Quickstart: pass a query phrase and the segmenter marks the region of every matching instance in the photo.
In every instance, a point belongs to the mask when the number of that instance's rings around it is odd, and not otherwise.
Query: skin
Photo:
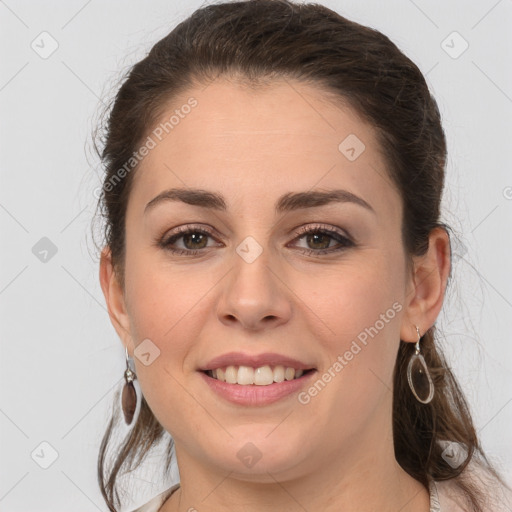
[[[321,89],[297,82],[277,81],[255,91],[227,79],[218,79],[205,88],[193,88],[173,101],[165,120],[192,95],[199,104],[146,156],[137,170],[127,209],[126,232],[125,289],[119,286],[107,246],[102,253],[99,276],[112,323],[132,357],[135,347],[148,337],[161,353],[148,367],[135,357],[136,374],[145,398],[160,423],[174,438],[182,486],[162,505],[162,512],[197,510],[201,512],[239,509],[249,512],[265,510],[294,511],[429,511],[428,491],[400,468],[394,457],[392,431],[392,373],[400,340],[417,342],[416,324],[422,334],[434,324],[442,306],[449,270],[449,238],[443,229],[432,230],[428,254],[415,258],[409,270],[401,237],[402,200],[388,177],[374,129],[348,107],[335,108]],[[307,404],[300,404],[295,395],[263,407],[245,407],[224,401],[210,390],[196,370],[209,359],[233,350],[251,353],[278,352],[312,364],[321,376],[345,352],[359,333],[376,322],[396,301],[403,307],[336,376]],[[276,215],[273,207],[278,197],[287,192],[346,189],[369,202],[375,213],[352,203],[338,203]],[[176,202],[161,203],[144,216],[145,205],[163,190],[174,187],[195,187],[224,194],[229,207],[225,213]],[[154,242],[189,223],[214,229],[214,235],[196,256],[174,255]],[[317,224],[334,228],[355,242],[354,246],[324,255],[306,255],[300,249],[339,248],[337,240],[323,237],[316,242],[295,234],[297,227]],[[356,134],[367,148],[355,161],[349,161],[337,147],[350,134]],[[263,253],[249,265],[234,249],[249,235],[261,245]],[[237,452],[250,441],[263,456],[249,469],[238,459]],[[181,237],[173,247],[188,250],[204,246]]]

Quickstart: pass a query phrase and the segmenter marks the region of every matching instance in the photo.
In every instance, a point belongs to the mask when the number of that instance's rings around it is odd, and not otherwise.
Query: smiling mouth
[[[235,384],[249,386],[265,386],[286,381],[296,380],[312,372],[317,371],[313,368],[304,370],[287,367],[280,365],[273,366],[265,365],[258,368],[254,368],[246,366],[239,366],[231,365],[227,367],[201,371],[211,378],[229,384]]]

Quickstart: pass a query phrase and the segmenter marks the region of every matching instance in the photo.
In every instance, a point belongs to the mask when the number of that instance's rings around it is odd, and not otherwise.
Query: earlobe
[[[124,293],[120,285],[113,266],[112,261],[110,248],[107,246],[102,249],[101,254],[99,272],[100,283],[105,299],[110,319],[117,333],[121,339],[125,347],[128,347],[129,351],[133,349],[133,344],[130,333],[130,324],[124,297]]]
[[[429,246],[427,251],[424,255],[415,257],[413,273],[411,277],[412,285],[406,298],[406,306],[400,333],[402,341],[417,342],[416,324],[420,329],[421,333],[425,333],[436,321],[443,303],[450,269],[450,248],[449,235],[443,227],[435,227],[429,235]]]

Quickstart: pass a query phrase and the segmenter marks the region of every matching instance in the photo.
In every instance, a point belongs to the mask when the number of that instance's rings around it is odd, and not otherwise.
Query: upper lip
[[[246,366],[256,368],[267,365],[272,366],[283,365],[281,366],[305,370],[315,368],[312,364],[304,363],[294,358],[275,353],[268,352],[255,355],[250,355],[239,352],[229,352],[214,358],[208,362],[198,370],[204,371],[227,367],[231,365],[236,366]]]

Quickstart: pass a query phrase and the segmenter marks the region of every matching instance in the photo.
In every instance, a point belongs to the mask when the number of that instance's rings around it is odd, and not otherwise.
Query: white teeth
[[[292,380],[303,375],[304,371],[278,365],[273,368],[268,365],[256,368],[245,366],[235,366],[231,365],[225,368],[219,368],[211,371],[211,376],[218,380],[232,384],[249,385],[269,385],[275,382],[279,383],[285,380]]]
[[[276,382],[283,382],[285,378],[285,370],[283,366],[279,365],[274,368],[273,376],[273,380]]]
[[[248,367],[244,366],[240,366],[238,370],[237,379],[237,383],[243,385],[247,385],[254,384],[254,372],[253,368]]]
[[[254,372],[254,384],[259,385],[268,385],[273,383],[273,372],[269,365],[257,368]],[[240,366],[239,373],[241,368],[244,368]]]
[[[237,369],[233,366],[228,366],[225,371],[225,380],[227,383],[236,384],[237,382]]]
[[[285,371],[285,379],[287,380],[291,380],[294,378],[295,374],[295,370],[292,368],[288,367]]]

